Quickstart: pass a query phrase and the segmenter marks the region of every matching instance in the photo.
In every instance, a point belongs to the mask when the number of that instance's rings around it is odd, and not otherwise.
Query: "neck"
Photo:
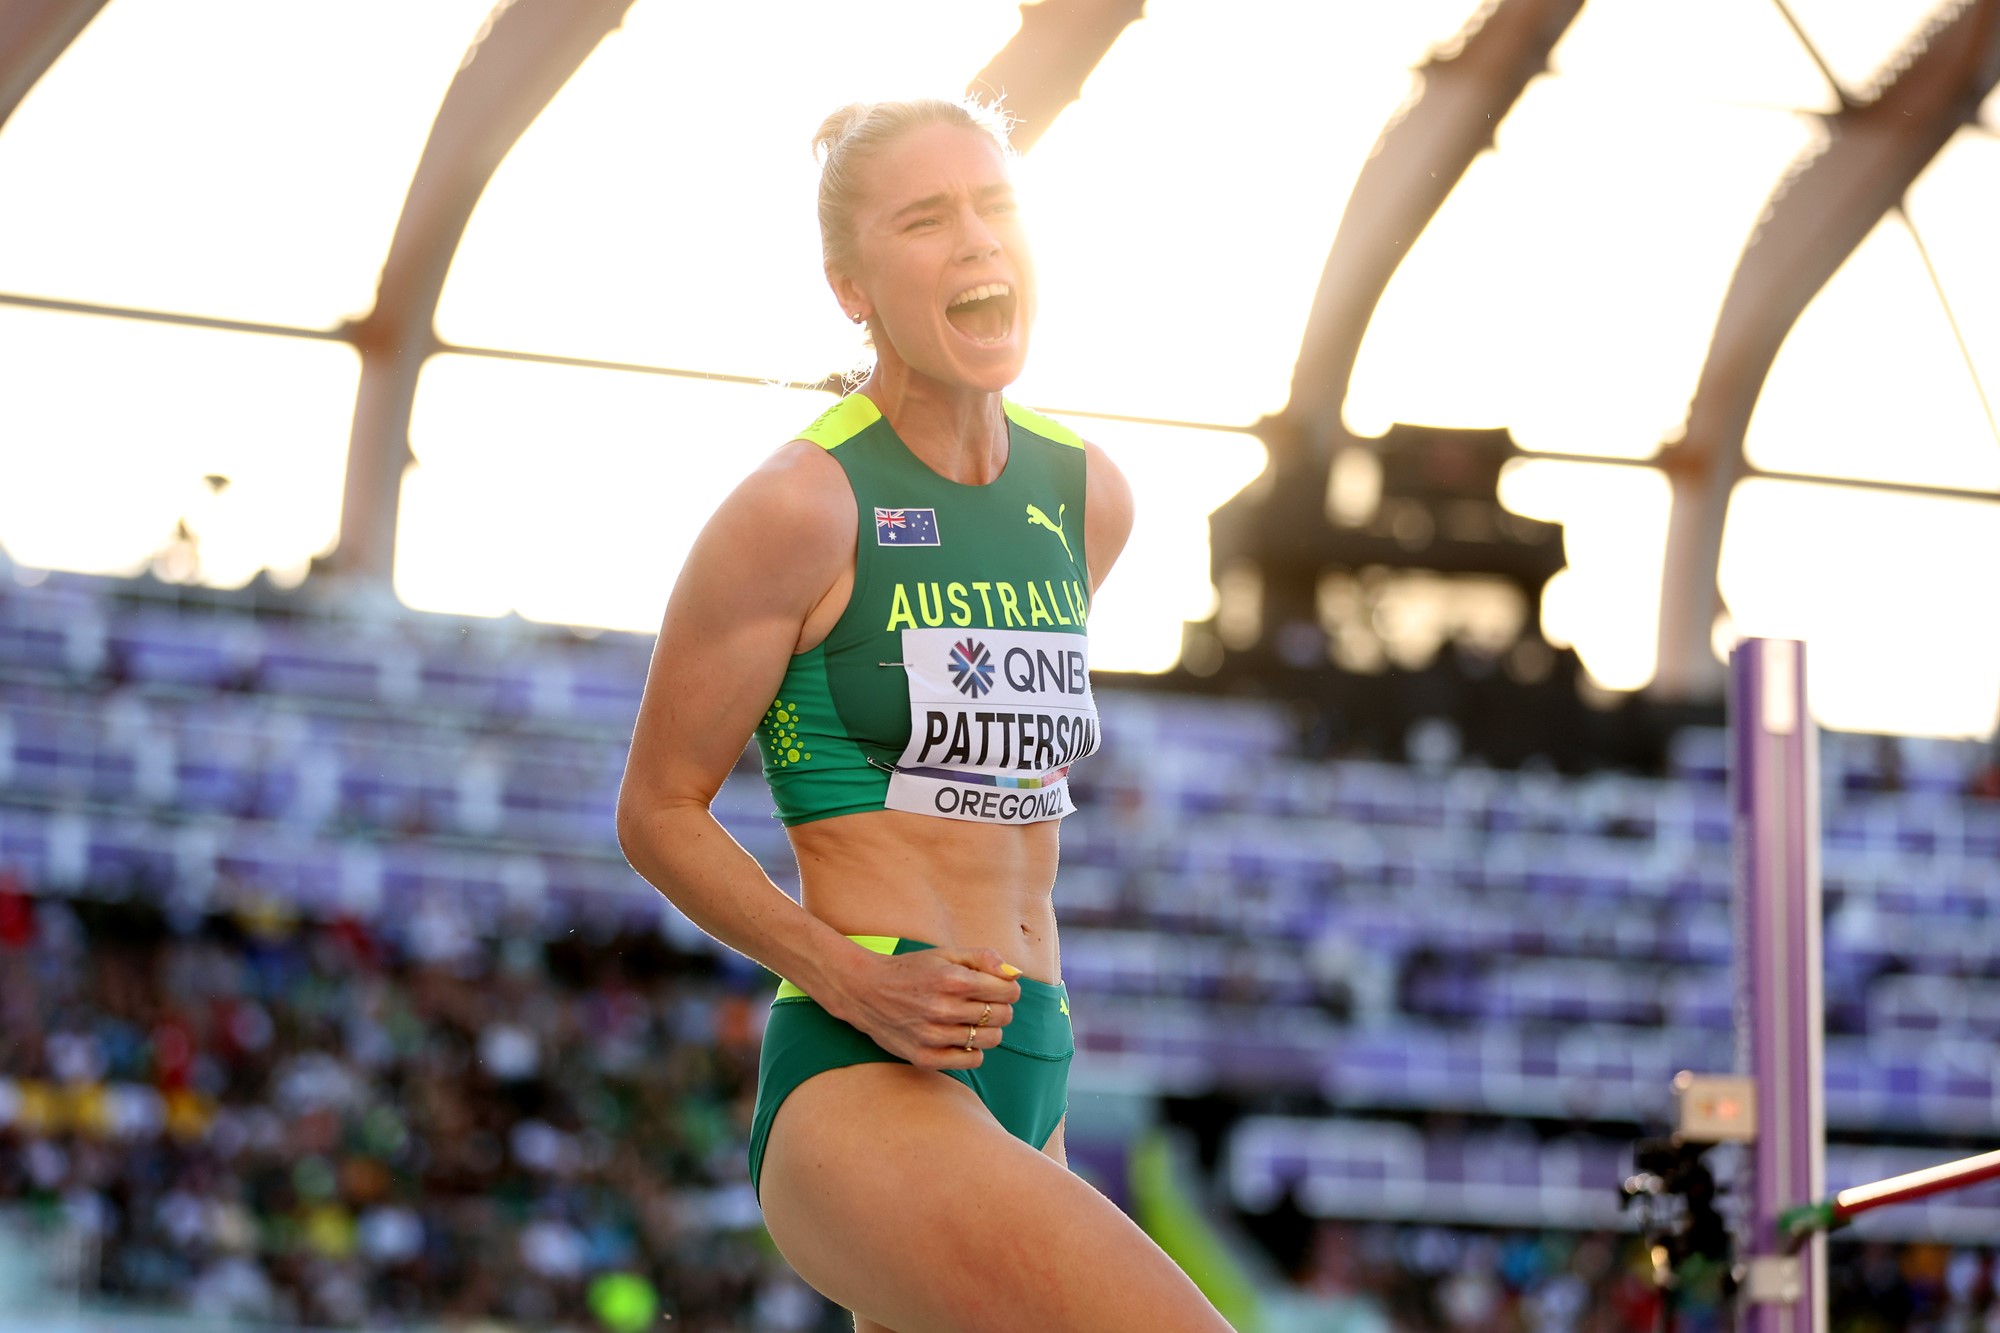
[[[962,484],[985,485],[998,478],[1008,458],[1008,434],[1000,394],[931,380],[884,356],[859,389],[877,405],[905,445],[933,471]]]

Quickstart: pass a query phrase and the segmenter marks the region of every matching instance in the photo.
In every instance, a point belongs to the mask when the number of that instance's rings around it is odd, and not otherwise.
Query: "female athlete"
[[[1227,1330],[1191,1282],[1121,1211],[1066,1167],[1062,1126],[1072,1040],[1052,902],[1070,764],[1097,748],[1097,717],[1087,678],[1088,607],[1130,532],[1133,502],[1123,477],[1097,448],[1000,396],[1023,369],[1037,285],[1015,200],[1004,123],[979,104],[935,100],[848,106],[827,119],[814,143],[822,161],[819,207],[826,276],[846,315],[868,327],[877,358],[864,383],[759,466],[727,499],[696,540],[668,604],[639,711],[618,807],[619,839],[632,865],[706,932],[784,977],[765,1030],[750,1167],[770,1234],[798,1274],[854,1314],[858,1333]],[[753,731],[800,869],[801,902],[793,903],[711,816],[710,803]]]

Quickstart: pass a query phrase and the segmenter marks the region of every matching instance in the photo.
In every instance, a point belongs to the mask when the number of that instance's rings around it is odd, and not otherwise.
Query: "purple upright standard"
[[[1734,818],[1737,1065],[1756,1081],[1757,1135],[1748,1159],[1749,1178],[1736,1186],[1742,1205],[1738,1253],[1745,1266],[1740,1329],[1748,1333],[1824,1333],[1828,1323],[1823,1234],[1791,1254],[1778,1235],[1777,1216],[1788,1207],[1824,1196],[1823,1028],[1818,743],[1806,702],[1804,644],[1788,640],[1745,640],[1732,654],[1730,711],[1733,746],[1731,785]]]

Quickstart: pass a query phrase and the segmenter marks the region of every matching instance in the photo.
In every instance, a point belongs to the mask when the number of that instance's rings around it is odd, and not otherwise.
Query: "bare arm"
[[[707,933],[813,992],[827,987],[825,973],[855,946],[788,898],[712,816],[711,802],[777,690],[807,616],[832,586],[854,547],[854,506],[821,470],[839,467],[810,446],[794,445],[778,452],[729,495],[694,543],[668,604],[652,657],[619,796],[617,818],[619,842],[632,866]]]
[[[1135,514],[1134,499],[1127,479],[1098,446],[1086,443],[1086,560],[1091,579],[1093,596],[1110,571],[1129,538]]]
[[[996,1011],[980,1046],[996,1043],[1020,987],[999,974],[1001,959],[993,950],[936,949],[889,960],[863,950],[788,897],[714,818],[709,805],[776,693],[808,621],[833,592],[854,560],[857,518],[852,494],[838,465],[815,446],[794,441],[751,475],[722,505],[695,542],[669,601],[648,674],[618,801],[619,842],[632,866],[705,932],[798,985],[833,1014],[856,1024],[894,1052],[937,1067],[970,1067],[982,1056],[961,1051],[965,1007],[993,1001]]]

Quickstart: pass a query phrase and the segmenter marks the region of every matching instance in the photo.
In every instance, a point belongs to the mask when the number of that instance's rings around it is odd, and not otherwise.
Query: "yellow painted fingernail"
[[[1000,969],[1003,975],[1010,979],[1017,977],[1022,975],[1021,969],[1017,968],[1010,964],[1003,962]]]

